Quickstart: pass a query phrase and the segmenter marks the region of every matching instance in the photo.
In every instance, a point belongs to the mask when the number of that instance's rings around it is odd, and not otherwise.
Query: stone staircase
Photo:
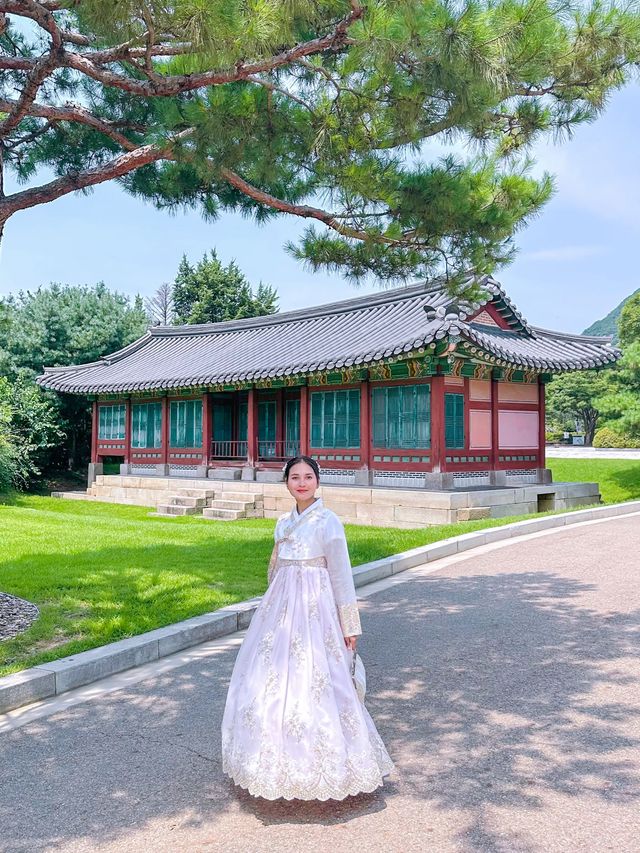
[[[211,502],[215,500],[215,490],[211,489],[195,489],[184,488],[177,490],[176,495],[171,495],[166,502],[157,503],[157,514],[162,515],[181,516],[202,514],[204,509],[210,506]]]
[[[85,492],[53,492],[52,496],[68,499],[111,502],[155,507],[154,515],[167,517],[198,516],[208,519],[230,521],[246,518],[264,517],[264,496],[247,485],[246,490],[239,481],[229,489],[230,483],[210,480],[183,480],[167,478],[144,478],[127,475],[100,475]]]
[[[261,496],[240,492],[219,492],[220,497],[216,498],[216,490],[204,489],[179,489],[176,495],[172,495],[166,503],[158,503],[157,508],[157,515],[183,516],[188,515],[200,515],[204,518],[215,520],[233,521],[241,518],[262,517],[264,505]]]
[[[249,493],[224,491],[221,497],[213,500],[201,511],[204,518],[229,521],[241,518],[248,518],[263,517],[264,511],[264,501],[261,495],[253,495]]]

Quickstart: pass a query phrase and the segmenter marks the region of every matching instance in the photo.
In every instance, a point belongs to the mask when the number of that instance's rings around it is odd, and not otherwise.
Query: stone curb
[[[261,599],[257,597],[161,628],[37,666],[0,678],[0,714],[37,701],[45,699],[187,648],[246,628]],[[569,512],[564,514],[537,518],[457,536],[355,567],[353,571],[355,586],[360,587],[402,571],[486,544],[515,537],[601,518],[612,518],[640,511],[640,500],[625,503]]]

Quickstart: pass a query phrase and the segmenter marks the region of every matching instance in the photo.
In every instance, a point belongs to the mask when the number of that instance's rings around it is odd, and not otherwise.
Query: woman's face
[[[299,462],[291,467],[288,478],[286,482],[287,487],[292,496],[299,502],[312,499],[318,486],[318,481],[314,471],[311,466],[304,462]]]

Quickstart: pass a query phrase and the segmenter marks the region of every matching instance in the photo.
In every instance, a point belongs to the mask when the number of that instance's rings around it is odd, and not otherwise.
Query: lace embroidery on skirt
[[[252,620],[237,656],[228,691],[222,725],[222,769],[251,794],[271,799],[337,799],[378,788],[394,766],[366,708],[359,700],[350,676],[349,657],[343,638],[344,626],[328,582],[327,569],[321,566],[295,565],[279,566]]]

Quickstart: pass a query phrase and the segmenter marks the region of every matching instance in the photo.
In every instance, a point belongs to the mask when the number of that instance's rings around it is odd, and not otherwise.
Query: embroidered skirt
[[[338,613],[324,559],[299,561],[279,560],[271,582],[254,615],[237,656],[228,689],[222,724],[222,760],[224,772],[253,795],[269,799],[334,800],[378,788],[394,766],[366,708],[359,700],[350,676],[350,652],[344,644]]]

